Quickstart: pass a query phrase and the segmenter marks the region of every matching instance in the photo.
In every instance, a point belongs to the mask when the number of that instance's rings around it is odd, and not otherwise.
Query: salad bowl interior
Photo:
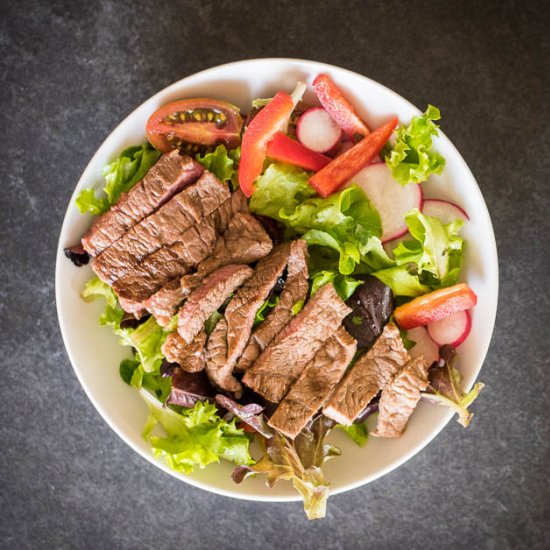
[[[292,91],[298,79],[309,83],[320,72],[329,74],[340,86],[369,126],[376,127],[395,114],[403,123],[421,111],[394,92],[368,78],[337,67],[304,60],[282,59],[260,59],[233,63],[209,69],[176,82],[146,101],[127,117],[106,139],[83,172],[68,206],[58,245],[56,272],[56,297],[59,322],[67,351],[76,374],[87,395],[103,418],[128,445],[151,463],[187,483],[219,494],[246,499],[268,501],[300,500],[290,483],[280,482],[270,490],[262,477],[252,478],[238,485],[231,480],[232,463],[215,464],[187,476],[173,471],[163,462],[152,455],[149,444],[141,437],[149,409],[138,393],[120,379],[118,365],[129,352],[118,344],[118,338],[107,328],[100,327],[97,321],[103,306],[100,302],[86,303],[79,297],[85,282],[94,275],[89,267],[76,268],[65,258],[63,248],[76,244],[91,223],[91,216],[80,214],[74,203],[80,189],[96,185],[101,181],[101,169],[125,148],[146,141],[145,127],[148,117],[160,106],[176,99],[196,97],[209,97],[234,103],[246,112],[252,99],[270,97],[279,90]],[[441,176],[433,176],[423,185],[425,198],[449,199],[465,209],[470,218],[461,232],[467,243],[462,279],[477,293],[478,303],[472,314],[472,330],[470,336],[458,349],[460,358],[459,367],[464,376],[464,389],[470,389],[480,370],[490,342],[496,314],[498,287],[498,267],[494,235],[489,214],[478,185],[462,157],[446,136],[441,133],[435,147],[446,159],[446,168]],[[341,430],[333,430],[328,439],[342,450],[342,455],[328,462],[323,469],[331,485],[331,494],[336,494],[365,484],[393,470],[422,449],[439,433],[453,416],[449,409],[421,402],[411,419],[403,436],[396,440],[370,438],[365,448],[359,448]],[[307,91],[304,101],[316,103],[312,91]]]

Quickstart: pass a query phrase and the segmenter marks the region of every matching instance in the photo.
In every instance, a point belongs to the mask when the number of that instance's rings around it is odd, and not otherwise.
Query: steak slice
[[[350,425],[378,393],[382,390],[395,374],[401,370],[410,358],[404,346],[397,326],[392,323],[388,323],[373,346],[367,353],[360,357],[347,374],[323,409],[324,414],[340,424]]]
[[[225,233],[216,243],[213,254],[199,264],[196,272],[170,281],[143,303],[144,308],[154,315],[159,324],[165,326],[176,312],[177,306],[199,285],[203,278],[222,266],[232,263],[239,263],[246,264],[254,262],[266,256],[272,250],[272,242],[260,223],[250,214],[238,212],[231,220]]]
[[[144,259],[137,267],[117,280],[113,282],[112,287],[121,297],[134,302],[142,302],[150,296],[166,283],[175,277],[180,276],[192,270],[213,251],[217,237],[213,214],[196,225],[189,228],[182,236],[182,241],[168,247],[162,248]]]
[[[323,343],[313,358],[306,366],[298,379],[284,398],[268,422],[270,426],[292,439],[298,435],[312,417],[327,401],[338,383],[344,374],[347,367],[353,358],[357,348],[357,341],[347,333],[344,327],[340,327],[335,334]]]
[[[245,384],[268,400],[274,402],[279,402],[285,395],[293,383],[297,380],[305,366],[314,356],[323,343],[335,333],[344,318],[351,310],[337,294],[332,284],[330,283],[323,286],[318,290],[304,307],[285,327],[273,340],[259,356],[251,368],[247,370],[243,378]]]
[[[204,350],[206,342],[206,333],[202,329],[189,345],[181,338],[177,332],[169,333],[164,344],[162,346],[161,350],[167,360],[172,363],[176,363],[184,370],[188,372],[197,372],[203,370],[205,363]]]
[[[110,284],[137,266],[140,261],[162,247],[171,245],[178,241],[186,230],[199,222],[218,208],[230,197],[230,193],[226,185],[219,181],[212,173],[205,171],[196,183],[187,187],[172,198],[158,210],[135,225],[108,248],[98,255],[93,262],[93,269],[100,279]]]
[[[243,371],[250,367],[265,348],[290,320],[292,316],[292,308],[299,302],[306,300],[308,288],[307,245],[304,240],[300,239],[292,242],[290,246],[290,253],[287,266],[287,276],[285,284],[280,296],[279,302],[266,318],[253,332],[249,341],[237,363],[236,370]]]
[[[198,179],[204,170],[203,166],[188,156],[181,156],[178,151],[174,150],[162,156],[150,169],[141,182],[137,183],[128,193],[123,193],[117,203],[108,211],[96,219],[81,241],[84,248],[90,255],[96,256],[117,240],[132,227],[162,206],[173,196],[185,187]]]
[[[280,244],[267,256],[258,262],[253,274],[229,303],[225,312],[228,327],[227,334],[227,343],[228,347],[227,356],[228,363],[232,369],[243,351],[249,339],[257,311],[266,299],[287,265],[290,249],[289,243]]]
[[[230,264],[219,269],[203,280],[201,284],[190,296],[178,313],[178,333],[185,342],[190,344],[203,327],[205,322],[226,300],[234,291],[253,275],[254,271],[250,267],[236,264]]]
[[[238,398],[242,393],[242,387],[240,383],[232,374],[232,368],[227,361],[227,330],[228,326],[225,318],[222,318],[217,324],[210,336],[207,343],[206,354],[206,366],[205,371],[210,381],[217,387],[223,390],[237,394]]]
[[[425,390],[428,385],[428,366],[424,358],[421,356],[408,362],[404,367],[383,390],[379,402],[379,412],[376,431],[372,432],[372,436],[391,438],[399,437],[403,432],[409,419],[420,400],[420,392]]]
[[[246,202],[241,201],[242,193],[233,193],[230,199],[226,200],[219,208],[206,217],[198,224],[191,227],[181,235],[180,241],[171,246],[162,248],[144,259],[137,268],[113,283],[113,287],[122,297],[135,302],[143,302],[172,279],[188,273],[211,254],[214,248],[218,235],[226,231],[230,221],[241,208],[247,208]]]

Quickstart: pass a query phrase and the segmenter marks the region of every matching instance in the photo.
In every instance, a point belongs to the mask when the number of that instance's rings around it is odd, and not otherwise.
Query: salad
[[[239,484],[254,475],[265,475],[267,485],[289,480],[302,498],[308,519],[324,518],[330,485],[323,473],[322,464],[342,452],[324,439],[332,429],[340,429],[360,447],[368,446],[369,437],[400,438],[420,399],[451,408],[465,428],[474,416],[469,409],[484,385],[478,382],[468,394],[462,388],[457,349],[469,335],[476,294],[460,277],[465,244],[460,232],[469,215],[457,204],[424,196],[422,184],[445,169],[445,159],[434,149],[440,111],[430,104],[424,113],[400,124],[392,115],[376,129],[368,126],[329,75],[320,74],[312,81],[316,104],[306,104],[303,99],[308,86],[300,81],[292,93],[281,90],[271,98],[254,100],[246,113],[228,102],[202,98],[177,100],[152,113],[145,127],[149,142],[126,149],[104,169],[104,187],[84,189],[75,200],[80,211],[96,217],[80,243],[64,251],[75,266],[90,264],[95,274],[81,291],[84,301],[103,299],[106,307],[98,322],[113,331],[131,352],[119,365],[120,378],[141,394],[151,413],[142,433],[157,458],[184,475],[224,459],[234,464],[232,479]]]

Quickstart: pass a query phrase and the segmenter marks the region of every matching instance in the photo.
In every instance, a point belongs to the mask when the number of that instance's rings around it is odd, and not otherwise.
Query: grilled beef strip
[[[328,402],[323,409],[324,414],[340,424],[350,425],[369,403],[404,366],[410,358],[404,346],[397,326],[389,322],[384,328],[380,336],[369,351],[358,359],[341,382]]]
[[[253,275],[254,271],[248,266],[236,264],[230,264],[217,270],[202,281],[200,286],[193,292],[178,313],[178,333],[184,341],[190,344],[203,327],[205,322],[226,300],[234,291]]]
[[[308,288],[307,244],[302,238],[291,242],[290,251],[287,267],[287,277],[281,293],[279,302],[267,316],[265,320],[253,331],[250,339],[236,365],[236,370],[241,371],[247,370],[252,365],[259,355],[265,348],[290,320],[292,316],[292,308],[301,301],[305,302],[307,296]]]
[[[258,262],[253,274],[229,303],[225,312],[228,327],[227,334],[227,362],[232,369],[244,349],[249,339],[257,311],[266,299],[287,265],[290,252],[290,243],[284,243],[279,245],[267,256]]]
[[[222,317],[209,337],[206,349],[206,364],[205,371],[212,384],[222,390],[233,393],[238,399],[242,394],[242,387],[240,383],[232,374],[232,367],[227,361],[227,333],[228,325],[226,319]]]
[[[403,432],[409,419],[420,400],[420,392],[425,390],[428,385],[428,366],[424,358],[420,356],[410,361],[397,373],[393,379],[382,391],[379,403],[379,412],[376,430],[372,432],[372,436],[391,438],[399,437]]]
[[[226,231],[217,242],[212,255],[199,264],[196,272],[170,281],[143,303],[144,308],[154,315],[160,325],[165,326],[176,312],[177,306],[199,285],[203,278],[219,268],[230,263],[250,264],[266,256],[272,249],[271,240],[258,221],[248,213],[237,213],[231,220]]]
[[[357,348],[357,341],[347,333],[344,327],[340,327],[335,334],[323,343],[313,358],[306,366],[298,379],[281,402],[275,412],[269,420],[268,424],[273,428],[293,439],[297,436],[315,414],[327,401],[345,372],[347,367],[353,358]]]
[[[242,201],[242,193],[236,192],[217,209],[198,224],[189,228],[182,236],[180,241],[169,247],[164,247],[144,259],[137,268],[113,283],[113,287],[119,296],[134,302],[143,302],[172,279],[190,272],[202,261],[206,259],[213,251],[218,236],[226,231],[229,223],[236,213],[241,212],[243,208],[247,208],[246,201]]]
[[[246,372],[243,378],[244,383],[269,401],[278,402],[285,396],[291,386],[298,378],[306,365],[314,356],[323,343],[335,333],[344,318],[351,310],[340,298],[331,283],[321,287],[298,314],[294,317],[263,351],[252,366]]]
[[[203,166],[188,156],[182,156],[175,150],[162,156],[150,169],[141,182],[137,183],[128,193],[123,193],[117,203],[107,212],[95,219],[92,226],[84,236],[81,241],[84,248],[91,256],[96,256],[117,240],[133,226],[154,212],[189,184],[197,180],[204,170]]]
[[[205,331],[201,330],[189,345],[181,338],[177,332],[169,333],[161,349],[166,359],[172,363],[176,363],[184,370],[188,372],[197,372],[203,370],[205,363],[204,350],[207,337]]]
[[[158,210],[135,225],[109,247],[96,257],[92,263],[92,268],[99,278],[109,285],[136,267],[143,259],[163,247],[169,246],[179,241],[185,231],[198,223],[221,206],[224,202],[230,198],[230,192],[226,185],[219,181],[212,173],[205,171],[196,183],[187,187],[173,197]]]

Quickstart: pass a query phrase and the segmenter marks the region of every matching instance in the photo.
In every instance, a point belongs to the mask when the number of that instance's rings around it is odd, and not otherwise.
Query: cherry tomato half
[[[150,143],[162,152],[167,152],[176,147],[180,147],[186,143],[198,144],[208,146],[223,143],[229,148],[237,147],[240,142],[240,135],[243,122],[238,108],[227,102],[203,98],[176,101],[166,104],[152,114],[147,123],[146,130]]]

